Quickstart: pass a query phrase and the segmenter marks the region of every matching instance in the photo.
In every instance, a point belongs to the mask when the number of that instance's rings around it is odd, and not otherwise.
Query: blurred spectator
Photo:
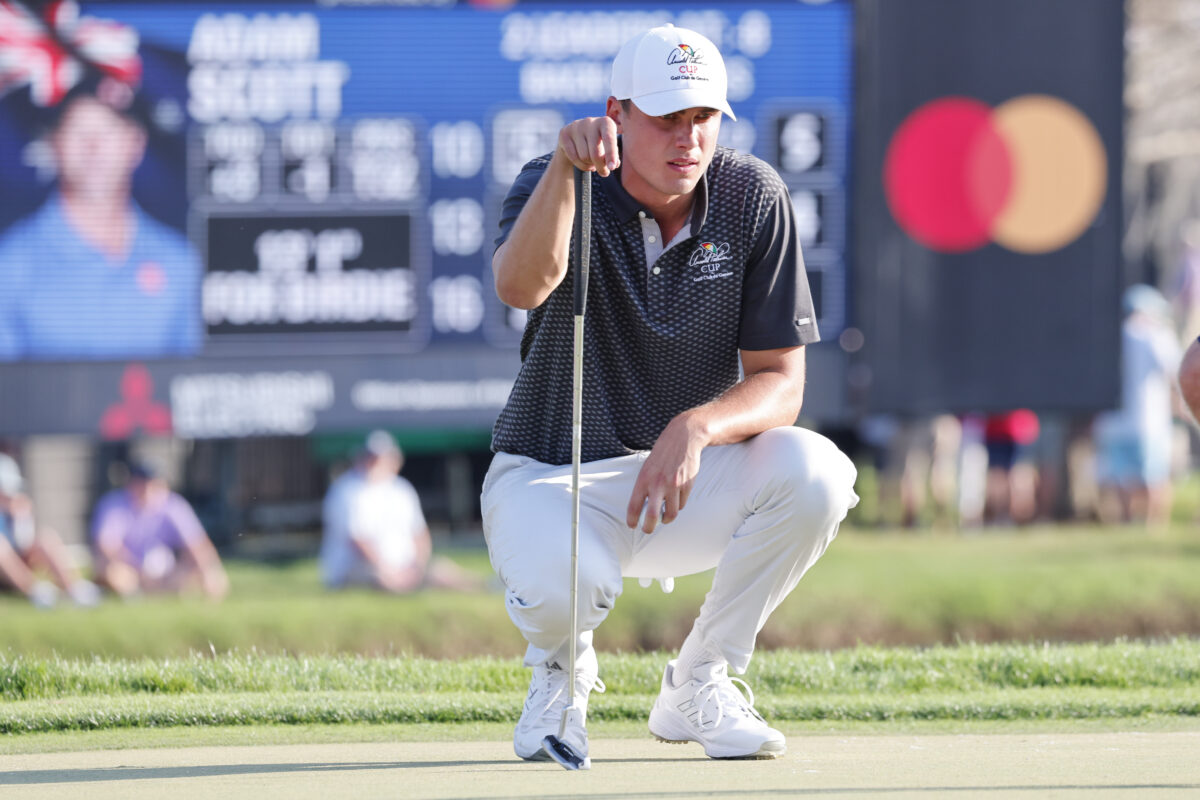
[[[60,590],[80,606],[93,606],[99,601],[99,591],[95,584],[81,578],[73,567],[66,547],[54,530],[36,525],[31,501],[25,490],[24,482],[17,464],[9,455],[0,452],[0,588],[11,588],[21,593],[37,606],[45,608],[56,604]],[[47,570],[53,582],[38,578],[38,569]]]
[[[1182,356],[1171,326],[1169,304],[1158,290],[1148,285],[1134,285],[1125,292],[1123,305],[1126,316],[1122,325],[1122,388],[1119,408],[1098,416],[1094,428],[1097,453],[1097,481],[1100,493],[1099,510],[1103,522],[1143,521],[1149,524],[1161,524],[1167,520],[1171,498],[1170,466],[1173,434],[1172,384]]]
[[[132,176],[146,152],[148,115],[133,87],[114,78],[93,76],[78,83],[55,108],[48,139],[58,175],[58,189],[36,212],[12,226],[0,239],[0,361],[23,359],[100,359],[193,354],[200,346],[200,323],[198,303],[199,260],[183,235],[148,216],[131,197]]]
[[[986,498],[988,457],[984,437],[985,418],[979,414],[963,414],[960,419],[960,448],[958,458],[958,505],[960,524],[965,528],[973,528],[982,525]]]
[[[1037,415],[1027,409],[1019,409],[988,416],[984,426],[984,438],[988,459],[984,522],[1026,524],[1032,521],[1037,511],[1037,470],[1033,460],[1033,445],[1039,437],[1040,429]]]
[[[170,489],[166,481],[147,463],[131,464],[126,485],[107,494],[98,503],[93,522],[92,541],[96,574],[102,584],[123,597],[144,593],[182,593],[198,588],[211,599],[220,599],[229,591],[228,579],[216,550],[187,501]]]
[[[398,475],[403,463],[403,454],[393,437],[387,431],[377,430],[368,435],[351,468],[332,483],[324,501],[324,532],[320,555],[322,580],[331,590],[353,585],[368,586],[395,593],[409,592],[428,586],[468,590],[480,588],[481,582],[445,559],[431,557],[431,538],[416,491],[409,482]]]
[[[896,421],[891,418],[871,418],[871,433],[877,437],[886,436],[885,454],[880,480],[880,506],[885,512],[898,506],[902,526],[913,527],[922,522],[930,505],[934,520],[956,517],[955,494],[958,468],[957,463],[962,426],[954,415],[938,415]]]

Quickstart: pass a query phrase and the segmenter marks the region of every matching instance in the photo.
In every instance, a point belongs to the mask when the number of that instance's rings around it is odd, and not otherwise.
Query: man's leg
[[[50,572],[58,586],[78,605],[90,607],[96,605],[100,599],[99,588],[92,582],[82,578],[74,564],[64,542],[53,528],[41,528],[30,549],[30,562],[41,566]]]
[[[710,755],[725,757],[769,756],[782,751],[782,737],[770,730],[744,701],[740,701],[725,674],[726,663],[740,674],[748,667],[757,634],[773,612],[832,541],[841,521],[858,500],[852,488],[857,473],[851,461],[826,438],[801,428],[777,428],[739,444],[707,448],[689,502],[676,521],[643,538],[624,570],[628,577],[665,577],[716,567],[713,584],[678,660],[668,667],[661,696],[652,714],[651,729],[665,738],[701,740]],[[679,692],[689,695],[668,709],[659,708]],[[715,730],[723,717],[728,732]],[[656,720],[665,730],[655,730]]]
[[[500,453],[488,473],[481,499],[485,534],[493,567],[506,588],[505,601],[509,615],[528,643],[525,664],[534,669],[529,694],[514,736],[514,751],[524,759],[542,758],[541,741],[546,734],[558,732],[559,721],[573,691],[585,704],[589,692],[598,684],[596,655],[591,647],[592,633],[612,608],[622,589],[621,554],[629,551],[632,533],[624,525],[624,509],[642,460],[637,456],[584,464],[582,469],[578,601],[579,636],[577,667],[573,682],[566,674],[568,637],[570,628],[571,465],[555,466]],[[587,756],[586,730],[567,731],[566,739],[579,754]]]
[[[12,588],[28,597],[37,604],[47,606],[53,605],[55,597],[52,593],[53,586],[43,587],[24,560],[21,554],[17,552],[6,537],[0,534],[0,590]],[[37,596],[40,591],[41,597]]]

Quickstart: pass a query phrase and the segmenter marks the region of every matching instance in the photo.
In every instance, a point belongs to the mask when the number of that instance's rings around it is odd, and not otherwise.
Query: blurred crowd
[[[1173,303],[1159,289],[1140,283],[1124,292],[1121,331],[1121,386],[1117,408],[1095,415],[1039,414],[1026,408],[987,414],[944,414],[915,418],[879,415],[866,418],[855,432],[862,460],[874,466],[877,488],[873,524],[910,526],[940,524],[968,528],[1072,520],[1160,527],[1169,520],[1175,486],[1190,474],[1196,427],[1186,399],[1200,406],[1200,344],[1197,349],[1193,397],[1180,391],[1180,362],[1200,327],[1200,251],[1194,249]],[[1189,374],[1186,365],[1182,376],[1186,390]]]
[[[119,484],[95,503],[85,548],[69,547],[53,528],[40,523],[19,464],[10,454],[0,452],[0,590],[20,594],[42,609],[67,601],[80,606],[95,606],[105,592],[127,600],[147,595],[192,594],[219,601],[231,588],[218,551],[189,502],[170,487],[161,470],[147,460],[121,464]],[[483,581],[447,559],[433,556],[431,538],[416,490],[400,473],[404,454],[390,433],[379,430],[371,432],[353,454],[352,465],[331,482],[323,507],[324,528],[319,556],[321,581],[328,590],[361,587],[399,595],[429,587],[471,591],[483,588]],[[91,580],[82,574],[90,565]]]
[[[96,504],[84,558],[79,558],[52,527],[41,524],[16,461],[8,454],[0,453],[0,588],[20,593],[40,608],[50,608],[65,598],[79,606],[94,606],[100,601],[102,589],[126,599],[145,594],[200,592],[215,600],[227,594],[229,584],[218,553],[187,501],[169,488],[165,479],[149,463],[137,462],[126,465],[124,484],[105,494]],[[92,580],[82,577],[82,564],[91,564]]]

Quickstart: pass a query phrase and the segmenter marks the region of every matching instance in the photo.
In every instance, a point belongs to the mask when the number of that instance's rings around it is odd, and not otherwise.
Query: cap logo
[[[671,52],[668,56],[667,65],[684,64],[704,64],[703,52],[695,50],[692,46],[684,43],[680,43]]]

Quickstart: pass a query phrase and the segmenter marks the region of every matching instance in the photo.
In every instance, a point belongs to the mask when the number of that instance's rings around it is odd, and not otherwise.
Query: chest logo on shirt
[[[165,289],[166,281],[166,272],[158,262],[146,261],[139,264],[136,275],[136,282],[141,292],[147,295],[158,295]]]
[[[732,276],[732,271],[725,271],[721,264],[732,260],[729,243],[723,243],[701,242],[689,257],[689,266],[698,266],[701,273],[693,278],[693,282]]]

